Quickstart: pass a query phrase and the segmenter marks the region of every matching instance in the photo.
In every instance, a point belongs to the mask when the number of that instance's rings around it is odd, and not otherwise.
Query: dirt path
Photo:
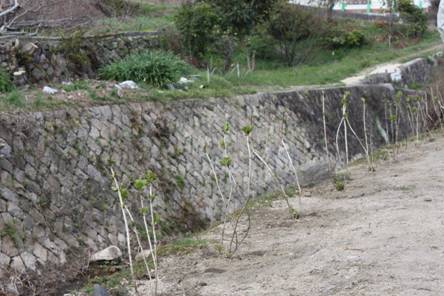
[[[430,47],[416,52],[409,55],[400,57],[392,60],[390,62],[384,63],[369,67],[350,77],[345,78],[341,82],[347,85],[351,85],[359,83],[369,75],[373,74],[384,73],[392,73],[396,72],[401,65],[406,62],[413,59],[427,55],[435,54],[440,51],[442,51],[444,47],[441,43],[436,44]]]
[[[182,257],[170,257],[162,260],[162,285],[166,295],[188,295],[217,296],[225,295],[250,296],[273,295],[278,296],[307,295],[444,295],[444,173],[444,138],[441,134],[437,139],[418,146],[411,144],[407,151],[398,156],[397,161],[387,161],[378,165],[377,173],[369,174],[364,166],[357,166],[350,169],[352,180],[347,183],[345,191],[337,192],[330,183],[311,189],[311,196],[303,199],[304,217],[296,222],[289,219],[283,201],[275,201],[272,206],[256,210],[250,236],[236,259],[230,260],[219,258],[210,250],[204,249]]]

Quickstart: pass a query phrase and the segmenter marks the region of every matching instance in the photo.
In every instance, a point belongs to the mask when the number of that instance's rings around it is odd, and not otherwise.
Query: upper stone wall
[[[158,33],[128,33],[123,34],[86,37],[74,35],[68,38],[51,38],[33,37],[14,39],[2,39],[0,43],[0,66],[11,73],[15,84],[20,85],[28,83],[41,83],[53,81],[59,82],[79,78],[94,78],[99,68],[111,62],[116,61],[132,53],[159,47]]]

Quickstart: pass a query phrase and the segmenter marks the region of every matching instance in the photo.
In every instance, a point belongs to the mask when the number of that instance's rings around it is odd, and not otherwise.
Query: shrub
[[[263,0],[259,1],[245,0],[203,0],[212,5],[217,12],[217,14],[221,16],[221,25],[224,31],[239,37],[241,39],[251,33],[256,26],[257,25],[267,20],[272,13],[273,8],[279,0]]]
[[[172,53],[160,51],[149,51],[151,52],[146,52],[130,55],[122,60],[111,64],[99,70],[99,76],[104,79],[120,81],[131,80],[138,82],[144,82],[152,86],[161,87],[171,82],[175,82],[183,75],[189,72],[190,68],[187,64]]]
[[[426,32],[427,28],[427,18],[422,9],[416,6],[409,0],[399,0],[398,7],[402,21],[407,24],[407,35],[410,37],[420,37]]]
[[[335,33],[331,36],[326,38],[326,45],[327,47],[332,49],[347,48],[357,48],[363,46],[366,42],[365,35],[361,32],[357,30],[354,30],[350,32],[345,32]]]
[[[268,25],[268,32],[279,45],[280,53],[288,65],[292,65],[294,63],[297,53],[297,46],[299,42],[312,36],[315,30],[314,29],[318,26],[313,15],[307,11],[294,5],[286,3],[280,3],[276,8],[274,12],[271,16]]]
[[[212,6],[206,3],[201,3],[191,4],[190,3],[182,5],[175,17],[175,24],[177,29],[180,33],[183,43],[189,54],[195,57],[202,57],[210,46],[216,41],[217,35],[217,30],[219,23],[219,19]]]
[[[254,52],[257,58],[264,59],[268,59],[270,60],[276,57],[274,48],[270,45],[274,43],[273,39],[263,28],[259,28],[254,31],[251,35],[246,38],[246,49],[250,52]]]
[[[347,178],[347,176],[343,174],[335,174],[333,177],[333,183],[337,191],[344,191],[345,189],[345,182]]]
[[[160,35],[159,38],[161,50],[162,49],[166,51],[170,51],[178,55],[182,54],[183,52],[183,46],[181,40],[181,35],[179,31],[174,27],[168,27],[163,30],[162,30]]]
[[[14,86],[9,75],[4,69],[0,68],[0,92],[3,93],[9,92],[13,90],[14,88]]]
[[[84,49],[86,45],[84,37],[85,32],[82,30],[77,30],[70,35],[63,38],[57,48],[57,51],[64,54],[69,62],[68,67],[77,74],[81,74],[87,71],[87,69],[91,67],[92,62],[86,51]]]

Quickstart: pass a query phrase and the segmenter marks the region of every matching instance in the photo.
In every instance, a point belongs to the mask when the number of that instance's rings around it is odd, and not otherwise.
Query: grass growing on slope
[[[264,86],[276,86],[285,87],[303,85],[314,85],[332,83],[336,83],[369,67],[379,64],[388,62],[392,60],[409,57],[414,58],[416,53],[436,45],[440,43],[439,37],[437,33],[428,32],[420,42],[416,43],[412,42],[404,48],[389,48],[387,43],[373,43],[358,49],[352,49],[339,52],[320,50],[308,62],[292,67],[277,66],[272,67],[266,62],[258,63],[258,68],[256,71],[247,73],[237,77],[236,73],[231,73],[224,77],[235,85]]]
[[[173,23],[173,15],[179,6],[170,4],[155,4],[147,3],[141,0],[130,1],[138,5],[136,11],[130,16],[110,17],[101,19],[91,26],[87,32],[88,36],[89,35],[127,32],[153,32],[172,25]]]

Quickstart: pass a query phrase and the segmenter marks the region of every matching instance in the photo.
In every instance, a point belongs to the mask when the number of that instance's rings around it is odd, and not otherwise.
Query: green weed
[[[17,90],[14,90],[1,97],[0,101],[1,99],[7,105],[15,107],[20,108],[25,106],[25,100],[23,95],[21,92]]]
[[[169,83],[176,82],[181,76],[190,72],[190,67],[183,61],[171,53],[159,51],[148,51],[146,52],[131,55],[118,62],[110,64],[99,70],[99,74],[101,78],[109,80],[123,81],[126,80],[133,80],[137,82],[142,82],[157,87],[162,87]]]
[[[8,73],[2,68],[0,68],[0,93],[6,93],[11,91],[15,88]]]

